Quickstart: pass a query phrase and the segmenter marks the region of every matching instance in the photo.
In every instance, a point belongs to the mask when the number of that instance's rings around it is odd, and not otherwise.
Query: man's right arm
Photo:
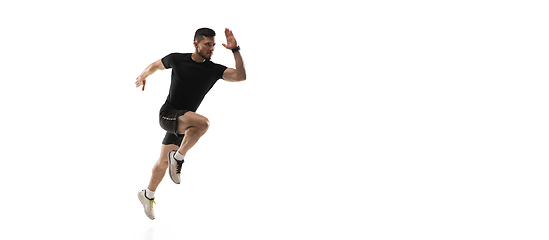
[[[146,78],[151,75],[158,70],[162,70],[166,69],[161,60],[161,59],[152,63],[136,78],[136,83],[135,81],[136,87],[138,87],[143,86],[142,91],[144,91],[145,86],[146,82]]]

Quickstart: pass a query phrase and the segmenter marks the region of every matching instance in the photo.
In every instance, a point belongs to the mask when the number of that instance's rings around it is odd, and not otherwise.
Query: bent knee
[[[190,127],[194,127],[201,130],[207,130],[209,127],[210,124],[209,119],[201,115],[196,114],[189,123]]]
[[[188,129],[190,128],[194,128],[197,130],[204,131],[204,132],[208,129],[210,124],[209,120],[205,117],[201,115],[197,114],[193,112],[189,112],[179,117],[178,128],[178,132],[180,133],[184,132]]]
[[[203,130],[207,130],[209,128],[210,124],[209,120],[205,117],[202,117],[201,119],[196,122],[196,126],[194,127],[196,127]]]

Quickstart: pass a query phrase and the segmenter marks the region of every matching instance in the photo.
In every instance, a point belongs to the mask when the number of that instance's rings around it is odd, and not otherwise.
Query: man
[[[138,76],[135,83],[137,88],[141,86],[143,92],[145,88],[146,78],[158,70],[172,69],[171,82],[169,94],[165,103],[160,110],[159,119],[161,127],[167,132],[162,143],[160,158],[153,167],[152,174],[148,188],[138,193],[138,198],[144,207],[145,213],[150,219],[155,219],[153,208],[154,196],[157,187],[162,180],[167,169],[173,182],[180,185],[180,172],[186,154],[197,142],[204,133],[208,130],[209,122],[207,118],[195,112],[207,93],[220,78],[230,82],[237,82],[246,80],[246,73],[239,47],[231,30],[225,29],[227,44],[221,44],[227,49],[232,50],[236,64],[236,70],[210,61],[215,47],[215,33],[212,29],[202,28],[196,31],[193,42],[195,49],[194,53],[172,53],[159,60],[152,63]]]

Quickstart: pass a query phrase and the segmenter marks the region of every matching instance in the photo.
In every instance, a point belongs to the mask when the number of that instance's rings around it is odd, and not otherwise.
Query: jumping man
[[[194,53],[172,53],[159,60],[152,63],[138,76],[135,83],[137,88],[141,86],[144,92],[147,77],[156,71],[172,68],[171,81],[168,97],[160,110],[159,117],[160,126],[166,131],[162,144],[160,157],[154,166],[148,188],[138,193],[138,198],[144,207],[145,213],[150,219],[155,219],[153,208],[154,196],[157,187],[162,180],[167,169],[173,182],[180,185],[180,172],[186,153],[192,148],[208,129],[209,123],[207,118],[195,112],[207,93],[220,78],[230,82],[237,82],[246,80],[246,73],[239,47],[231,30],[225,29],[227,44],[222,44],[226,49],[230,49],[234,54],[236,69],[226,67],[210,61],[215,47],[215,33],[212,29],[202,28],[196,31],[193,42],[195,49]]]

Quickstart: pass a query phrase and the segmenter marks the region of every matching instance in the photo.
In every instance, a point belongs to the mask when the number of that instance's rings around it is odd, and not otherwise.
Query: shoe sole
[[[171,164],[172,166],[171,162],[172,162],[170,155],[171,151],[169,154],[168,152],[168,157],[169,173],[170,177],[172,181],[176,184],[180,184],[181,183],[177,183],[174,179],[171,173],[171,168],[172,170]]]

